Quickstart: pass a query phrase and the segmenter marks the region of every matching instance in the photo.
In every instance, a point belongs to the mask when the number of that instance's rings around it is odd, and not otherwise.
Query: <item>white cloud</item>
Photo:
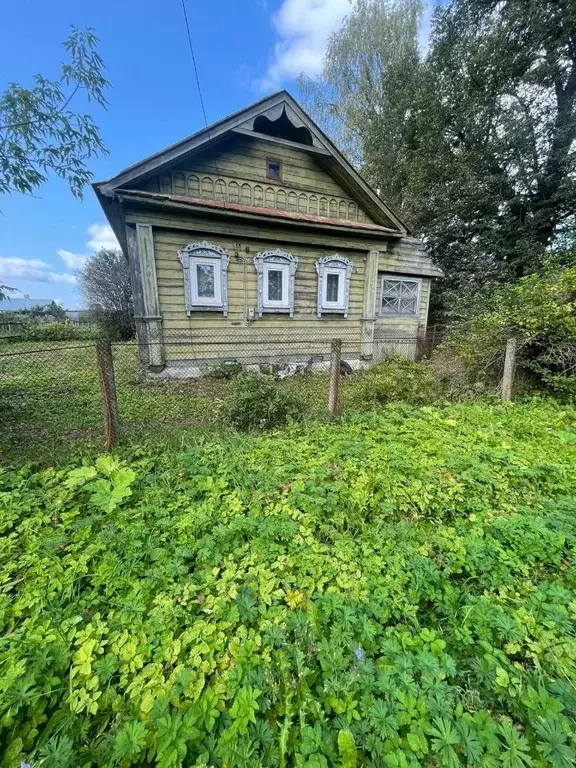
[[[49,283],[68,283],[72,284],[76,282],[76,278],[73,274],[65,273],[59,273],[51,271],[47,263],[37,259],[26,259],[14,257],[0,257],[0,278],[8,280],[14,279],[27,280],[32,282]]]
[[[59,257],[63,260],[65,264],[68,268],[73,270],[77,270],[81,269],[84,265],[88,257],[84,255],[79,254],[75,254],[69,251],[60,248],[57,252]]]
[[[111,227],[107,224],[100,224],[96,223],[89,226],[87,231],[91,238],[87,242],[87,247],[91,250],[97,251],[101,248],[116,249],[120,247]]]
[[[263,90],[274,90],[279,88],[284,80],[296,77],[303,72],[312,78],[320,73],[325,52],[330,35],[339,28],[344,18],[351,8],[350,0],[283,0],[281,7],[273,18],[273,24],[280,38],[275,46],[273,58],[262,84]]]
[[[330,36],[340,27],[345,17],[351,10],[351,0],[283,0],[281,7],[273,17],[273,25],[279,37],[274,49],[273,57],[262,83],[263,91],[276,90],[281,87],[283,81],[292,79],[303,73],[312,78],[320,74],[325,53]],[[439,0],[424,0],[423,14],[419,32],[419,43],[423,52],[427,52],[433,8]]]
[[[88,240],[86,242],[86,249],[92,253],[76,253],[63,249],[58,250],[58,255],[69,269],[78,270],[82,268],[91,254],[103,248],[114,249],[119,247],[118,242],[110,226],[106,224],[95,223],[90,225],[87,229]]]

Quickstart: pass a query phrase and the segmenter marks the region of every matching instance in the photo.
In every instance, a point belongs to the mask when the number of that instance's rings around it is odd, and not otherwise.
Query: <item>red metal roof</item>
[[[117,194],[122,195],[122,193],[160,201],[164,200],[197,207],[205,207],[210,209],[227,210],[237,212],[284,219],[309,223],[316,223],[325,225],[388,233],[399,234],[396,230],[380,225],[369,222],[361,222],[339,219],[335,219],[323,216],[305,214],[294,211],[280,210],[256,206],[220,201],[214,201],[186,196],[163,193],[157,193],[140,190],[124,189],[119,189]]]

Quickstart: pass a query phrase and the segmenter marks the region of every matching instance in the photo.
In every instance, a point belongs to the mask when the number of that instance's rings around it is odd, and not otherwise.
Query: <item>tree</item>
[[[9,294],[14,292],[17,290],[0,282],[0,301],[5,301],[3,300],[9,299]]]
[[[31,318],[36,321],[40,320],[45,322],[47,320],[61,322],[65,322],[67,318],[64,307],[53,300],[44,305],[37,304],[29,308],[21,310],[20,314]]]
[[[320,78],[314,81],[302,76],[298,83],[308,109],[343,148],[385,200],[402,215],[406,215],[409,204],[406,196],[411,153],[414,143],[412,114],[417,98],[421,68],[418,33],[422,12],[421,0],[357,0],[342,26],[329,41]]]
[[[411,182],[417,228],[427,236],[432,256],[447,272],[449,286],[458,287],[515,279],[538,269],[552,243],[573,222],[576,192],[576,6],[569,0],[456,0],[437,10],[414,126],[418,147],[412,158]]]
[[[134,330],[133,301],[128,262],[120,250],[102,248],[88,259],[79,274],[79,284],[81,292],[98,325],[102,327],[105,333],[111,337],[124,339],[132,337]]]
[[[353,10],[329,44],[320,81],[303,86],[314,112],[332,134],[353,144],[355,161],[366,178],[426,240],[431,257],[446,270],[445,288],[462,291],[517,278],[540,268],[549,250],[573,227],[576,199],[576,4],[571,0],[454,0],[437,6],[433,21],[429,50],[424,60],[418,58],[417,35],[419,4],[408,0],[356,0]]]
[[[0,193],[17,192],[29,194],[48,180],[49,174],[54,173],[67,182],[73,195],[82,199],[84,186],[93,178],[86,166],[87,160],[106,152],[93,116],[75,110],[70,106],[77,95],[84,95],[88,102],[95,102],[104,107],[106,103],[104,92],[109,84],[103,75],[103,62],[97,51],[98,39],[91,29],[81,30],[72,27],[72,33],[64,44],[69,59],[61,65],[60,77],[51,81],[38,73],[31,88],[27,88],[12,82],[0,96]]]

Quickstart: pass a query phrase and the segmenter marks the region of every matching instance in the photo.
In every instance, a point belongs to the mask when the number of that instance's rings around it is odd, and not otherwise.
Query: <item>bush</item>
[[[88,328],[79,328],[69,323],[52,322],[44,324],[27,326],[24,331],[24,336],[26,340],[39,341],[57,341],[80,340],[87,340],[96,338],[98,334],[95,330]]]
[[[243,371],[243,367],[241,363],[237,362],[222,362],[211,369],[207,375],[208,378],[220,380],[230,380],[241,375]]]
[[[103,337],[112,341],[126,341],[134,338],[135,332],[135,325],[132,311],[128,309],[124,310],[107,310],[99,308],[90,309],[90,321],[96,325]]]
[[[361,374],[362,378],[360,389],[360,396],[363,402],[368,405],[381,404],[397,401],[405,401],[415,405],[421,405],[434,402],[441,398],[444,393],[443,384],[427,364],[409,361],[401,358],[396,358],[373,366]]]
[[[249,374],[238,378],[228,404],[228,416],[231,423],[238,429],[246,431],[256,429],[262,430],[271,429],[282,426],[290,421],[300,419],[305,408],[302,400],[294,394],[286,392],[272,377],[259,374]]]
[[[481,371],[501,375],[503,351],[508,338],[515,337],[519,344],[518,368],[536,384],[564,394],[576,392],[574,383],[576,367],[576,267],[557,269],[550,265],[542,274],[530,274],[513,284],[502,285],[492,289],[489,294],[479,294],[468,303],[459,321],[452,325],[443,346],[455,352],[468,366],[474,376]]]

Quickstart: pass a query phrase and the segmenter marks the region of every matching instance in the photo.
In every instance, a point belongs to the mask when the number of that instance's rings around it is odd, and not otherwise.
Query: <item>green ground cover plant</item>
[[[0,471],[0,759],[3,766],[193,766],[390,766],[454,768],[461,765],[514,768],[573,766],[576,734],[576,410],[542,398],[515,405],[463,403],[440,407],[397,404],[335,424],[293,426],[271,434],[202,439],[180,452],[135,449],[39,471],[29,467]]]

